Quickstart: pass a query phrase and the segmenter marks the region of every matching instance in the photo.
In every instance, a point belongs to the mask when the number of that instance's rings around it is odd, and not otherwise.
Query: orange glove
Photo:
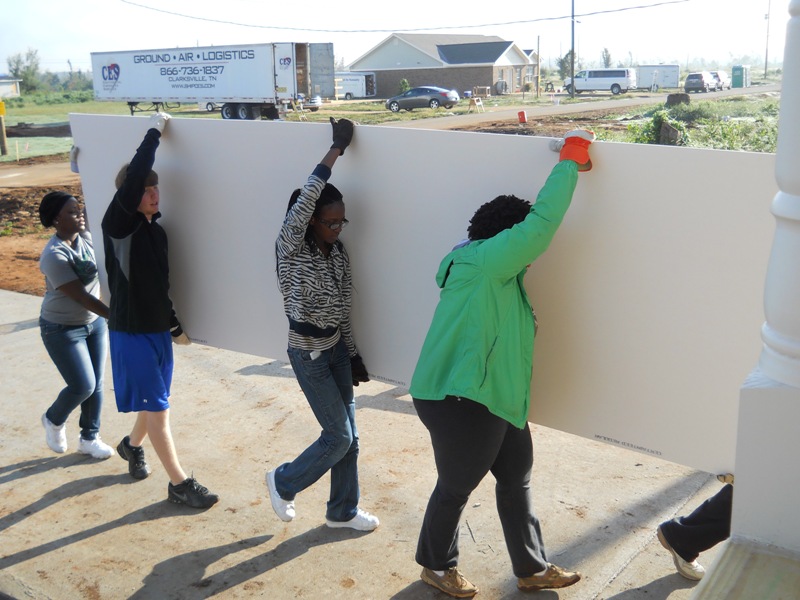
[[[568,132],[564,137],[563,147],[561,148],[559,160],[574,160],[578,165],[578,170],[582,172],[591,170],[592,164],[588,151],[590,144],[597,138],[593,131],[580,129]]]

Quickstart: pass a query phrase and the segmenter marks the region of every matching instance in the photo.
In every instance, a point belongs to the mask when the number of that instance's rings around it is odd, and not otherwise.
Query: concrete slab
[[[319,434],[317,425],[287,363],[201,346],[177,347],[171,415],[174,435],[183,466],[222,498],[209,511],[195,511],[166,502],[167,478],[147,441],[145,445],[154,473],[145,481],[133,481],[119,457],[100,462],[74,452],[78,434],[75,415],[67,422],[70,450],[59,456],[46,447],[39,417],[63,384],[40,341],[37,323],[40,298],[0,290],[0,373],[4,390],[0,423],[0,593],[17,599],[120,598],[276,598],[429,599],[445,597],[421,582],[414,556],[418,527],[436,477],[427,432],[418,420],[406,390],[372,382],[357,388],[362,506],[381,517],[379,530],[366,534],[324,527],[327,476],[297,497],[297,518],[289,524],[277,520],[266,496],[264,471],[292,458]],[[570,589],[536,594],[544,600],[649,599],[687,600],[695,586],[675,573],[670,556],[657,544],[655,528],[660,521],[689,511],[721,486],[710,474],[535,425],[534,497],[552,562],[581,570],[585,579]],[[488,476],[471,498],[462,522],[460,569],[481,588],[480,599],[525,597],[515,586],[494,505],[493,481]],[[129,431],[133,418],[116,412],[109,368],[101,434],[113,446]],[[711,565],[714,549],[701,558]]]

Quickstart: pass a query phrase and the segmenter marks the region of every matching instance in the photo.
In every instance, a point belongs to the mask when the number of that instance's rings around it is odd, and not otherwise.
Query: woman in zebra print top
[[[326,512],[326,522],[329,527],[346,527],[364,531],[374,530],[380,523],[376,517],[358,507],[359,493],[357,464],[359,441],[355,420],[354,384],[370,380],[353,340],[350,322],[351,296],[351,272],[348,254],[338,236],[347,223],[342,195],[328,180],[337,158],[342,155],[352,139],[354,125],[349,120],[331,120],[333,131],[333,145],[309,177],[304,187],[293,191],[284,222],[276,242],[277,273],[289,326],[287,353],[298,381],[322,429],[320,437],[291,462],[287,462],[268,472],[266,478],[273,509],[282,520],[291,521],[296,514],[294,502],[296,495],[331,470],[331,490]]]

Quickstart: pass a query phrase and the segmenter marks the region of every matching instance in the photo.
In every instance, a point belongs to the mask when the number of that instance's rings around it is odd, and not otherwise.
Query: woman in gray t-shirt
[[[108,346],[107,326],[108,308],[100,299],[100,284],[91,235],[86,229],[85,214],[75,198],[64,192],[50,192],[43,197],[39,208],[40,220],[45,227],[54,227],[56,231],[43,250],[40,260],[40,269],[45,276],[46,289],[39,320],[42,339],[49,355],[67,384],[41,418],[48,446],[58,454],[67,451],[66,421],[73,410],[80,406],[80,437],[77,451],[101,459],[109,458],[114,450],[100,439],[99,431],[103,394],[103,378]]]

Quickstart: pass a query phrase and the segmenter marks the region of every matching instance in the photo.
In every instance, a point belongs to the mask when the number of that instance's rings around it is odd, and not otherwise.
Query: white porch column
[[[731,538],[693,595],[693,600],[722,600],[733,597],[767,600],[795,597],[800,589],[800,469],[796,466],[800,453],[800,274],[800,0],[791,0],[784,59],[776,166],[776,178],[779,190],[773,201],[772,210],[777,222],[765,287],[764,299],[766,322],[762,328],[763,348],[758,365],[741,388]]]
[[[800,1],[792,0],[789,9],[791,17],[788,24],[784,57],[778,141],[776,160],[776,179],[780,190],[773,200],[772,211],[778,221],[765,286],[765,311],[766,321],[762,329],[763,349],[758,366],[764,375],[778,382],[800,388]]]
[[[776,219],[776,230],[768,266],[764,298],[766,322],[762,328],[763,349],[758,366],[741,389],[736,458],[736,480],[732,529],[732,539],[740,538],[800,553],[800,519],[796,510],[800,504],[800,469],[796,467],[800,452],[800,297],[800,0],[791,0],[786,40],[776,162],[776,179],[779,189],[771,207]]]

